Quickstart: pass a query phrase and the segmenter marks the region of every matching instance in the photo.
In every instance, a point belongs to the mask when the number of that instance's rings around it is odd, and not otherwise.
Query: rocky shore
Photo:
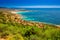
[[[21,24],[26,25],[34,26],[34,25],[40,28],[42,28],[46,25],[51,26],[51,25],[38,22],[33,22],[20,19],[24,16],[18,14],[16,13],[21,11],[17,10],[14,10],[10,9],[12,10],[8,9],[0,9],[0,12],[1,10],[6,17],[7,14],[8,16],[10,12],[11,16],[11,20],[14,21],[15,21]],[[52,26],[60,27],[60,26],[56,25],[54,25]],[[27,10],[26,12],[28,12]],[[9,21],[8,19],[7,21]],[[22,10],[22,12],[23,12],[23,11]],[[7,18],[8,18],[8,17],[7,16]]]

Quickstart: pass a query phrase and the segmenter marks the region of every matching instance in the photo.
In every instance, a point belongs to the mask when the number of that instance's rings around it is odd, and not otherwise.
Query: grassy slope
[[[3,38],[7,40],[60,40],[60,29],[55,27],[56,26],[50,25],[46,25],[48,24],[44,25],[44,28],[39,28],[34,25],[32,26],[20,24],[16,22],[14,18],[12,20],[11,17],[13,16],[15,16],[8,12],[0,12],[0,38]],[[17,19],[18,19],[18,18],[17,17]]]

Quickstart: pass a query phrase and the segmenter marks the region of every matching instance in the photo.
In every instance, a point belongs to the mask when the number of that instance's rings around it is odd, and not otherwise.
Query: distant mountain
[[[6,7],[0,7],[1,8],[8,8]]]

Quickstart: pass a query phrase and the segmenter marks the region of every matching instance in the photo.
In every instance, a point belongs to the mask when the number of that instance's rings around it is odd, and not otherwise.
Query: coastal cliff
[[[60,40],[60,28],[54,25],[44,24],[45,23],[34,22],[26,21],[21,19],[21,15],[19,15],[15,13],[16,14],[12,13],[10,13],[12,12],[7,10],[3,11],[5,10],[0,10],[0,40],[3,40],[1,39],[6,40],[57,40],[55,39]]]

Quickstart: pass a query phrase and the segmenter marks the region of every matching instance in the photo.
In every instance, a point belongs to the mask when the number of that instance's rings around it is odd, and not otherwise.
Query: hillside
[[[22,17],[20,15],[16,14],[12,14],[11,12],[7,11],[0,11],[0,40],[3,40],[1,39],[6,40],[60,40],[60,28],[56,27],[58,26],[51,25],[40,23],[31,22],[20,19]]]

